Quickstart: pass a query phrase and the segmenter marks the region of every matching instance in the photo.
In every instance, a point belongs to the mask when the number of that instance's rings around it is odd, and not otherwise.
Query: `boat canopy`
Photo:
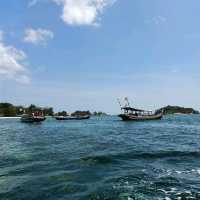
[[[132,107],[127,106],[120,108],[126,112],[130,112],[141,113],[148,113],[149,114],[153,112],[151,111],[150,111],[139,109],[134,108]]]
[[[122,107],[122,109],[128,111],[141,112],[148,112],[144,110],[143,110],[130,107]]]

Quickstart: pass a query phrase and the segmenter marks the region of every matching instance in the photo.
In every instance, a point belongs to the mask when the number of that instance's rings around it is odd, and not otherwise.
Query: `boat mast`
[[[124,98],[125,104],[126,107],[130,107],[130,103],[129,102],[128,97],[126,97]]]
[[[122,110],[122,106],[119,98],[117,100],[120,106],[121,111]]]

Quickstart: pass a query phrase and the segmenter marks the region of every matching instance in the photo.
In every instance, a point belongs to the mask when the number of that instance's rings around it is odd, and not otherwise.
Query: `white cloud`
[[[165,23],[167,20],[164,16],[156,16],[152,18],[145,21],[146,23],[150,24],[154,23],[152,24],[159,25]]]
[[[158,25],[166,22],[166,18],[162,16],[159,16],[155,17],[152,19],[155,24]]]
[[[31,0],[30,2],[29,0],[28,7],[31,7],[37,4],[39,0]]]
[[[41,28],[37,29],[29,28],[25,30],[24,42],[31,43],[37,45],[46,45],[48,40],[53,39],[54,37],[54,33],[52,31],[44,29],[39,29]]]
[[[61,17],[66,24],[73,25],[98,25],[99,15],[100,14],[102,13],[105,7],[113,3],[114,3],[115,0],[50,0],[58,4],[63,6],[63,12]]]
[[[30,82],[30,78],[26,75],[22,74],[22,75],[17,76],[15,80],[20,83],[23,84],[29,84]]]
[[[27,74],[28,73],[23,63],[23,60],[24,62],[26,58],[26,54],[23,51],[19,50],[12,46],[7,46],[3,43],[2,38],[1,36],[0,39],[0,77],[4,78],[8,78],[13,79],[19,82],[28,83],[30,82],[30,80]],[[0,31],[1,34],[3,32],[1,31]]]

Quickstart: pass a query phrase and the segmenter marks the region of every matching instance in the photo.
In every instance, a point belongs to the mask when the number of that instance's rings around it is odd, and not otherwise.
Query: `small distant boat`
[[[46,119],[44,115],[43,117],[43,114],[33,113],[31,114],[23,114],[20,119],[22,121],[20,122],[28,123],[41,122],[45,120]]]
[[[125,98],[126,104],[124,107],[122,107],[120,101],[119,102],[121,109],[123,113],[119,115],[118,116],[124,121],[135,121],[152,120],[158,120],[162,119],[163,115],[163,111],[155,111],[155,112],[138,109],[131,107],[129,103],[128,98]]]
[[[90,118],[90,116],[88,115],[86,116],[56,116],[55,119],[58,120],[85,120]]]

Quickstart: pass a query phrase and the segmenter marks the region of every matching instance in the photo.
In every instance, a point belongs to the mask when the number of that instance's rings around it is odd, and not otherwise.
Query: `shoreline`
[[[0,119],[20,119],[20,117],[0,117]]]

